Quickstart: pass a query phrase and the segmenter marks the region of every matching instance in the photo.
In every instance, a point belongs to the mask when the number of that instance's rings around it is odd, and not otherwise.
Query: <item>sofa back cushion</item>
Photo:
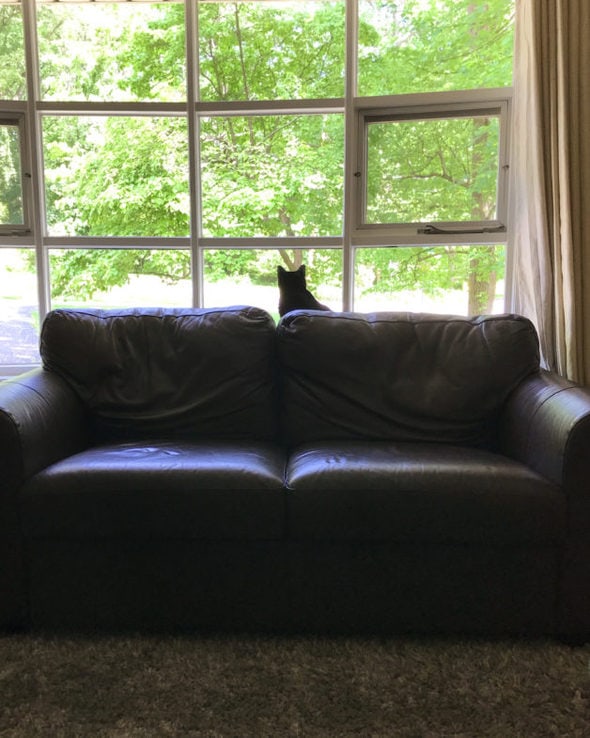
[[[291,445],[322,440],[344,439],[442,442],[485,447],[493,447],[498,413],[506,398],[523,378],[539,369],[539,351],[536,331],[529,320],[516,315],[463,317],[402,313],[377,313],[367,314],[296,311],[283,317],[278,326],[278,352],[281,380],[281,416],[287,442]]]
[[[55,310],[48,315],[42,327],[40,349],[45,369],[56,372],[69,382],[86,405],[94,422],[98,440],[168,436],[201,439],[274,439],[277,431],[275,379],[275,323],[269,314],[257,308],[233,307],[214,309]]]

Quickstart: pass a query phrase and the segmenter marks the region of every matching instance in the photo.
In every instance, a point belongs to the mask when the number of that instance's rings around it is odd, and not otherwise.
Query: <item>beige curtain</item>
[[[511,215],[514,237],[513,246],[514,310],[532,318],[539,332],[544,366],[575,380],[590,385],[590,0],[516,0],[514,98],[511,167]]]

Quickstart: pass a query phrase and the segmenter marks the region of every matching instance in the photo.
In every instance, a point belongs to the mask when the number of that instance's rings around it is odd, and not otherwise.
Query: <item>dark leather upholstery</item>
[[[98,539],[121,538],[132,540],[158,539],[231,540],[280,539],[284,535],[285,501],[282,493],[284,478],[284,456],[280,449],[269,444],[153,441],[149,443],[127,443],[94,447],[55,463],[30,479],[22,491],[23,527],[28,538]]]
[[[566,539],[561,554],[561,572],[559,588],[557,629],[561,632],[584,638],[590,634],[590,419],[588,413],[588,390],[551,373],[542,372],[531,377],[515,390],[504,408],[501,428],[502,448],[504,453],[518,460],[558,484],[567,502]]]
[[[290,532],[295,539],[506,545],[532,544],[553,545],[563,542],[565,535],[566,501],[559,488],[525,466],[508,458],[482,450],[439,444],[393,443],[339,442],[299,446],[290,456],[287,471]]]
[[[79,399],[62,379],[50,373],[37,370],[0,384],[0,626],[19,627],[27,618],[28,606],[20,512],[20,491],[25,481],[37,472],[55,461],[76,452],[87,444],[88,432],[84,409]]]
[[[290,444],[340,439],[441,442],[473,446],[491,446],[495,441],[497,416],[510,393],[523,379],[539,369],[538,338],[530,321],[518,316],[464,318],[427,315],[379,313],[365,315],[296,311],[284,317],[278,327],[278,348],[281,367],[282,398],[281,413],[285,435]]]
[[[195,310],[168,309],[104,311],[96,310],[75,311],[57,310],[51,313],[43,324],[40,350],[45,368],[66,378],[92,414],[98,438],[183,437],[211,440],[241,438],[271,440],[276,436],[276,403],[274,393],[274,322],[267,313],[255,307],[236,310],[221,309]]]
[[[0,627],[30,622],[37,627],[104,628],[207,628],[390,633],[405,630],[508,634],[561,634],[576,638],[590,636],[590,391],[539,369],[537,336],[530,321],[515,315],[468,318],[388,313],[363,314],[299,311],[286,315],[278,326],[259,308],[235,307],[203,310],[158,309],[54,311],[43,324],[41,346],[44,368],[0,385]]]

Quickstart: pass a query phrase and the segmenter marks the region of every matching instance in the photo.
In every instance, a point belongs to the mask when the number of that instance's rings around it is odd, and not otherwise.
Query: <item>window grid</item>
[[[509,124],[510,89],[442,93],[362,98],[357,97],[356,83],[357,75],[356,63],[358,11],[356,0],[346,0],[345,94],[343,98],[218,102],[201,102],[198,98],[198,16],[196,3],[187,3],[185,7],[187,90],[185,103],[143,102],[77,102],[40,100],[39,87],[38,47],[35,0],[0,0],[0,4],[22,5],[27,65],[28,101],[24,104],[0,102],[0,107],[5,111],[17,106],[25,110],[28,122],[25,140],[30,165],[32,186],[26,204],[32,214],[30,231],[17,238],[0,233],[0,247],[35,246],[37,258],[39,313],[40,321],[51,306],[49,280],[49,251],[55,248],[104,248],[189,249],[193,271],[193,305],[203,305],[203,273],[204,255],[207,250],[299,248],[340,249],[342,253],[342,308],[348,310],[353,308],[355,250],[365,247],[430,246],[461,242],[468,243],[506,243],[508,234],[448,235],[437,233],[409,233],[399,229],[363,227],[359,196],[360,172],[365,165],[362,132],[365,120],[371,116],[400,114],[411,98],[415,111],[420,109],[419,103],[444,105],[468,111],[483,99],[502,106],[501,160],[504,173],[508,168],[507,131]],[[46,207],[43,167],[42,136],[43,118],[50,116],[72,117],[76,115],[185,117],[187,122],[187,144],[189,160],[190,232],[187,237],[55,236],[48,234],[45,215]],[[202,121],[213,116],[322,115],[331,113],[344,115],[343,221],[341,233],[315,237],[221,237],[203,236],[201,229],[202,213],[200,167],[200,130]],[[499,185],[498,202],[503,216],[506,190],[503,179]],[[80,0],[45,0],[66,4]],[[91,0],[106,3],[119,0]],[[182,0],[159,0],[163,2],[182,2]],[[131,0],[139,4],[151,0]]]

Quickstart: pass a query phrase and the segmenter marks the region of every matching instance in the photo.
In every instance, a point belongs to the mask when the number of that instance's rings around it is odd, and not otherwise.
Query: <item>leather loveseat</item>
[[[530,321],[514,315],[469,318],[403,313],[366,314],[295,311],[276,324],[268,313],[250,306],[213,309],[56,310],[47,316],[41,332],[42,368],[0,384],[0,626],[80,629],[202,629],[277,632],[382,633],[412,632],[553,635],[583,640],[590,632],[590,392],[539,368],[538,339]]]

